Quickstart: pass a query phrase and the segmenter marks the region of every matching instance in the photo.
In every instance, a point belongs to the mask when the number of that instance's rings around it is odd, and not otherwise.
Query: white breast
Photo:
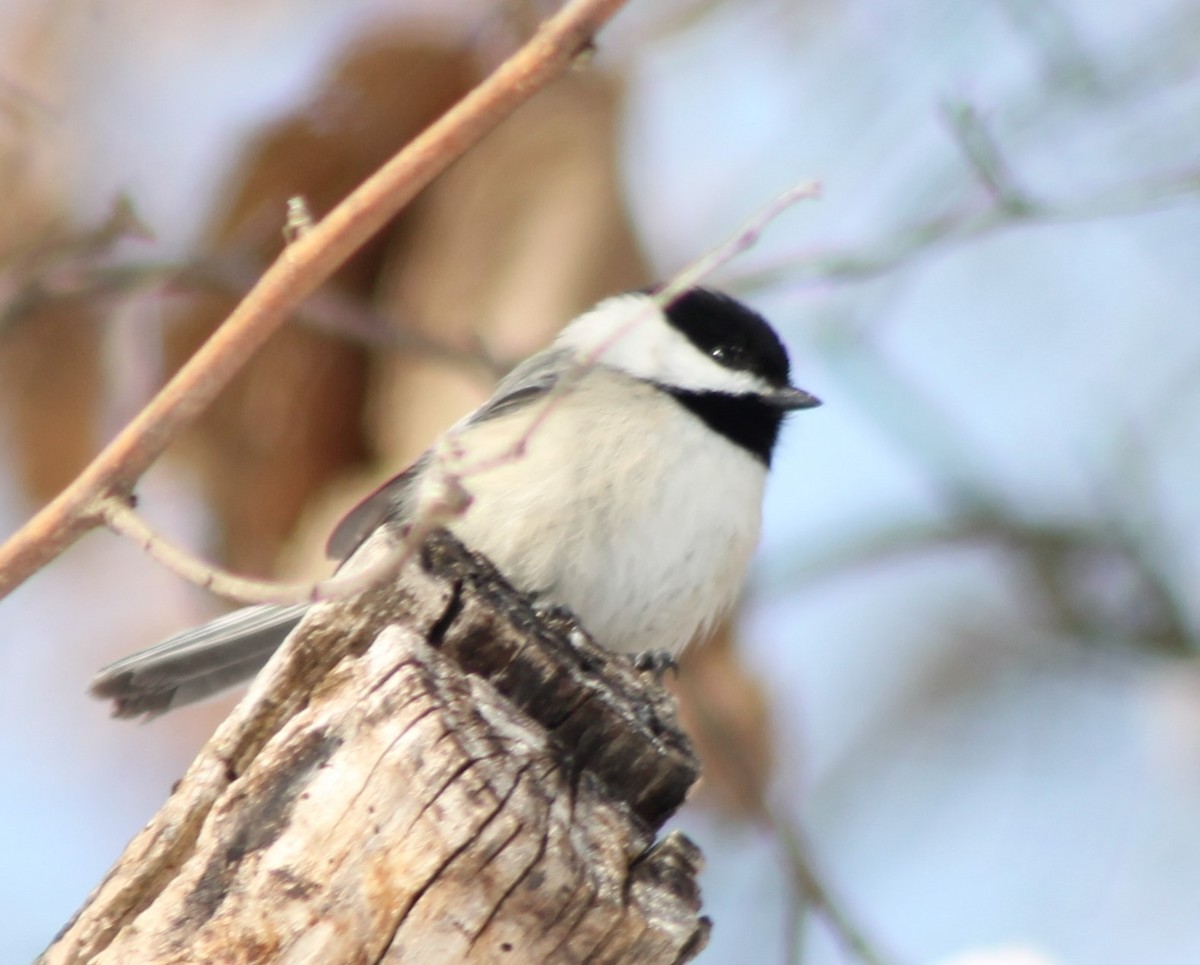
[[[570,607],[600,644],[625,653],[661,648],[677,653],[734,602],[759,535],[765,467],[743,450],[711,431],[696,417],[656,388],[599,368],[561,399],[531,438],[525,453],[463,480],[474,501],[465,515],[449,527],[466,543],[488,555],[517,587]],[[469,428],[461,437],[465,465],[506,451],[527,429],[536,407]],[[609,403],[613,397],[626,399],[618,412]]]

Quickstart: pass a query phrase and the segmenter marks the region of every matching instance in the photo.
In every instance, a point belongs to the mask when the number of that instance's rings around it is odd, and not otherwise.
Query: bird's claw
[[[653,649],[634,654],[631,657],[634,667],[639,671],[653,675],[657,682],[661,684],[665,678],[667,671],[678,674],[678,664],[673,654],[669,651],[662,649]]]

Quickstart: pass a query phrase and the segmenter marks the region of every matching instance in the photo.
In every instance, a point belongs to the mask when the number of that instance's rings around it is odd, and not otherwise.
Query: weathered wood
[[[709,923],[698,914],[697,850],[678,833],[655,842],[655,832],[681,802],[698,774],[690,746],[675,724],[673,703],[656,681],[596,647],[565,614],[539,614],[485,562],[439,534],[391,587],[315,608],[200,754],[171,796],[42,958],[46,963],[97,962],[675,962],[693,957],[704,945]]]

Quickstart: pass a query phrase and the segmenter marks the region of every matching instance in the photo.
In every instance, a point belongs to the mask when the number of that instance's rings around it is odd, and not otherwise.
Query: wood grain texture
[[[699,914],[698,851],[678,833],[655,841],[655,831],[679,805],[697,777],[697,763],[675,721],[673,703],[656,681],[596,647],[564,613],[540,614],[484,561],[439,533],[392,587],[315,608],[206,746],[163,808],[140,834],[43,957],[43,962],[670,962],[686,960],[703,948],[709,925]]]

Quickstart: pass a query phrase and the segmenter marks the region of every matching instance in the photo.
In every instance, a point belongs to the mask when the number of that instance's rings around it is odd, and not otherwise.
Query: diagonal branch
[[[590,47],[593,35],[623,4],[624,0],[571,0],[539,29],[532,39],[445,115],[422,133],[281,254],[223,325],[134,420],[102,452],[75,481],[0,548],[0,599],[102,521],[106,497],[129,498],[138,479],[186,426],[196,419],[253,353],[281,325],[290,312],[439,173]]]

